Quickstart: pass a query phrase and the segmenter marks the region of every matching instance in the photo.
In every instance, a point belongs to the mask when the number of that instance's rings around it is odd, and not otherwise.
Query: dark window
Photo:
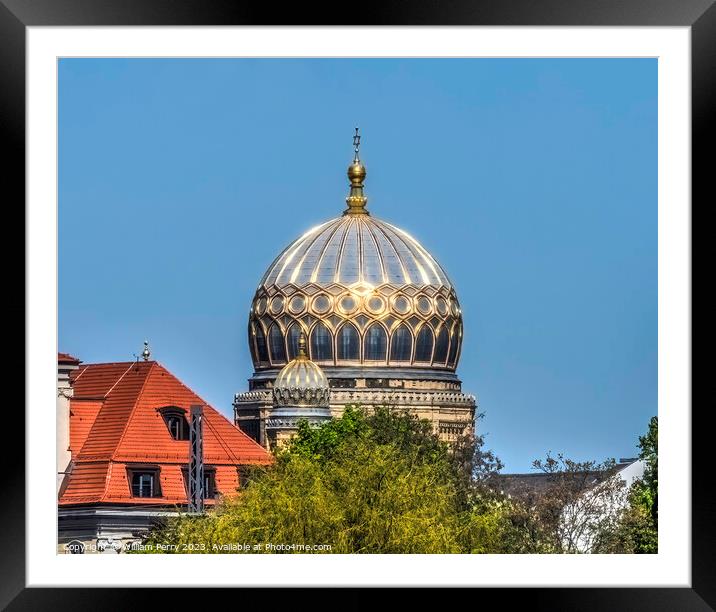
[[[274,323],[269,330],[269,346],[271,359],[273,363],[278,363],[285,362],[286,360],[285,348],[283,335],[278,325]]]
[[[341,327],[338,333],[337,340],[337,359],[342,360],[358,360],[359,356],[360,342],[359,335],[355,327],[352,324],[348,323]]]
[[[288,329],[287,339],[288,359],[290,360],[295,358],[298,354],[298,350],[299,338],[301,333],[301,329],[299,324],[295,323]]]
[[[390,348],[390,361],[410,361],[412,349],[412,337],[409,330],[405,325],[401,324],[392,334]]]
[[[208,468],[205,465],[204,470],[203,493],[203,499],[214,499],[218,493],[216,487],[215,468],[212,467]],[[182,471],[187,498],[189,498],[189,468],[185,466],[186,467],[182,467]]]
[[[189,440],[188,429],[186,425],[186,421],[183,417],[175,416],[168,416],[166,420],[168,428],[172,436],[176,440]]]
[[[373,379],[369,377],[366,381],[366,387],[371,388],[387,388],[389,385],[388,379],[377,378]]]
[[[204,480],[203,495],[205,499],[213,499],[217,494],[216,485],[215,470],[204,468]]]
[[[243,417],[253,416],[253,419],[249,418],[246,419],[242,418],[237,418],[237,425],[244,433],[257,442],[260,440],[259,417],[259,410],[242,410],[240,414]]]
[[[333,355],[332,339],[330,331],[324,324],[319,322],[314,328],[311,334],[311,340],[310,344],[311,358],[315,361],[333,361]]]
[[[262,329],[258,323],[255,323],[254,326],[255,331],[256,351],[257,358],[259,362],[267,363],[269,361],[266,340],[264,333]]]
[[[237,466],[239,488],[243,489],[247,487],[250,479],[250,466],[246,465]]]
[[[453,366],[456,360],[460,340],[461,332],[460,326],[456,325],[453,329],[451,336],[451,340],[448,363]]]
[[[175,407],[160,408],[161,413],[169,432],[174,440],[189,440],[189,425],[184,412],[181,408]]]
[[[355,388],[356,384],[356,379],[329,379],[329,388]]]
[[[432,354],[434,339],[432,331],[427,325],[423,325],[418,334],[416,340],[416,347],[415,362],[430,362]]]
[[[158,470],[154,469],[138,469],[130,471],[131,485],[131,490],[134,497],[148,498],[153,497],[161,497],[161,493],[159,483]]]
[[[447,357],[449,341],[449,337],[448,332],[445,326],[442,326],[438,334],[435,349],[433,360],[433,364],[444,364]]]
[[[383,327],[378,324],[372,324],[368,329],[365,336],[364,345],[364,360],[373,361],[385,361],[387,350],[387,336]]]

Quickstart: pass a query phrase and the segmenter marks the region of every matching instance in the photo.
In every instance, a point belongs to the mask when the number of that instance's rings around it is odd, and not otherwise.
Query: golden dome
[[[310,358],[325,367],[413,368],[454,371],[457,365],[462,339],[462,314],[454,287],[442,267],[418,241],[400,228],[369,215],[365,209],[367,199],[363,194],[364,167],[359,157],[355,135],[356,154],[348,173],[351,183],[345,214],[309,230],[284,249],[269,267],[260,282],[251,307],[249,325],[249,342],[256,370],[268,370],[281,366],[299,354],[299,336],[306,333]]]

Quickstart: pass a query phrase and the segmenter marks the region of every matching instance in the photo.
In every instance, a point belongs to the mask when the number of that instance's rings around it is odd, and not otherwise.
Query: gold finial
[[[307,345],[305,333],[301,332],[299,336],[298,345],[298,358],[308,359],[307,352]]]
[[[367,200],[363,192],[363,182],[366,176],[366,170],[359,157],[359,150],[361,137],[359,133],[359,129],[357,126],[353,137],[354,153],[354,158],[352,163],[348,169],[348,177],[350,181],[350,192],[346,200],[348,207],[344,214],[356,215],[359,214],[369,214],[365,208]]]

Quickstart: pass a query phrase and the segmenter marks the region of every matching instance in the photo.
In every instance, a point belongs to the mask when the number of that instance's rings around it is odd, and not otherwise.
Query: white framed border
[[[306,586],[324,585],[645,586],[691,586],[691,457],[690,222],[691,177],[690,27],[466,27],[289,27],[28,27],[27,32],[27,347],[26,358],[27,586],[216,586],[265,585]],[[660,500],[659,555],[399,555],[217,555],[57,555],[54,406],[56,402],[57,274],[57,58],[80,57],[658,57],[658,345],[660,445]]]

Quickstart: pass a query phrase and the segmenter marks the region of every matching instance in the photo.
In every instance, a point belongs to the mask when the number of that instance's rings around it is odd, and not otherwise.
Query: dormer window
[[[186,439],[184,436],[184,432],[186,428],[184,426],[186,421],[183,417],[179,416],[167,416],[166,420],[168,428],[172,436],[175,440]]]
[[[184,410],[178,407],[171,406],[159,409],[171,436],[175,440],[189,440],[189,425],[186,418]]]
[[[142,498],[161,497],[161,491],[159,477],[159,469],[156,467],[145,467],[133,466],[128,468],[128,477],[130,484],[132,496]]]
[[[204,499],[214,499],[219,493],[219,492],[216,486],[216,471],[215,467],[205,466],[204,469],[203,496]],[[189,497],[189,466],[182,466],[182,473],[187,497]]]

